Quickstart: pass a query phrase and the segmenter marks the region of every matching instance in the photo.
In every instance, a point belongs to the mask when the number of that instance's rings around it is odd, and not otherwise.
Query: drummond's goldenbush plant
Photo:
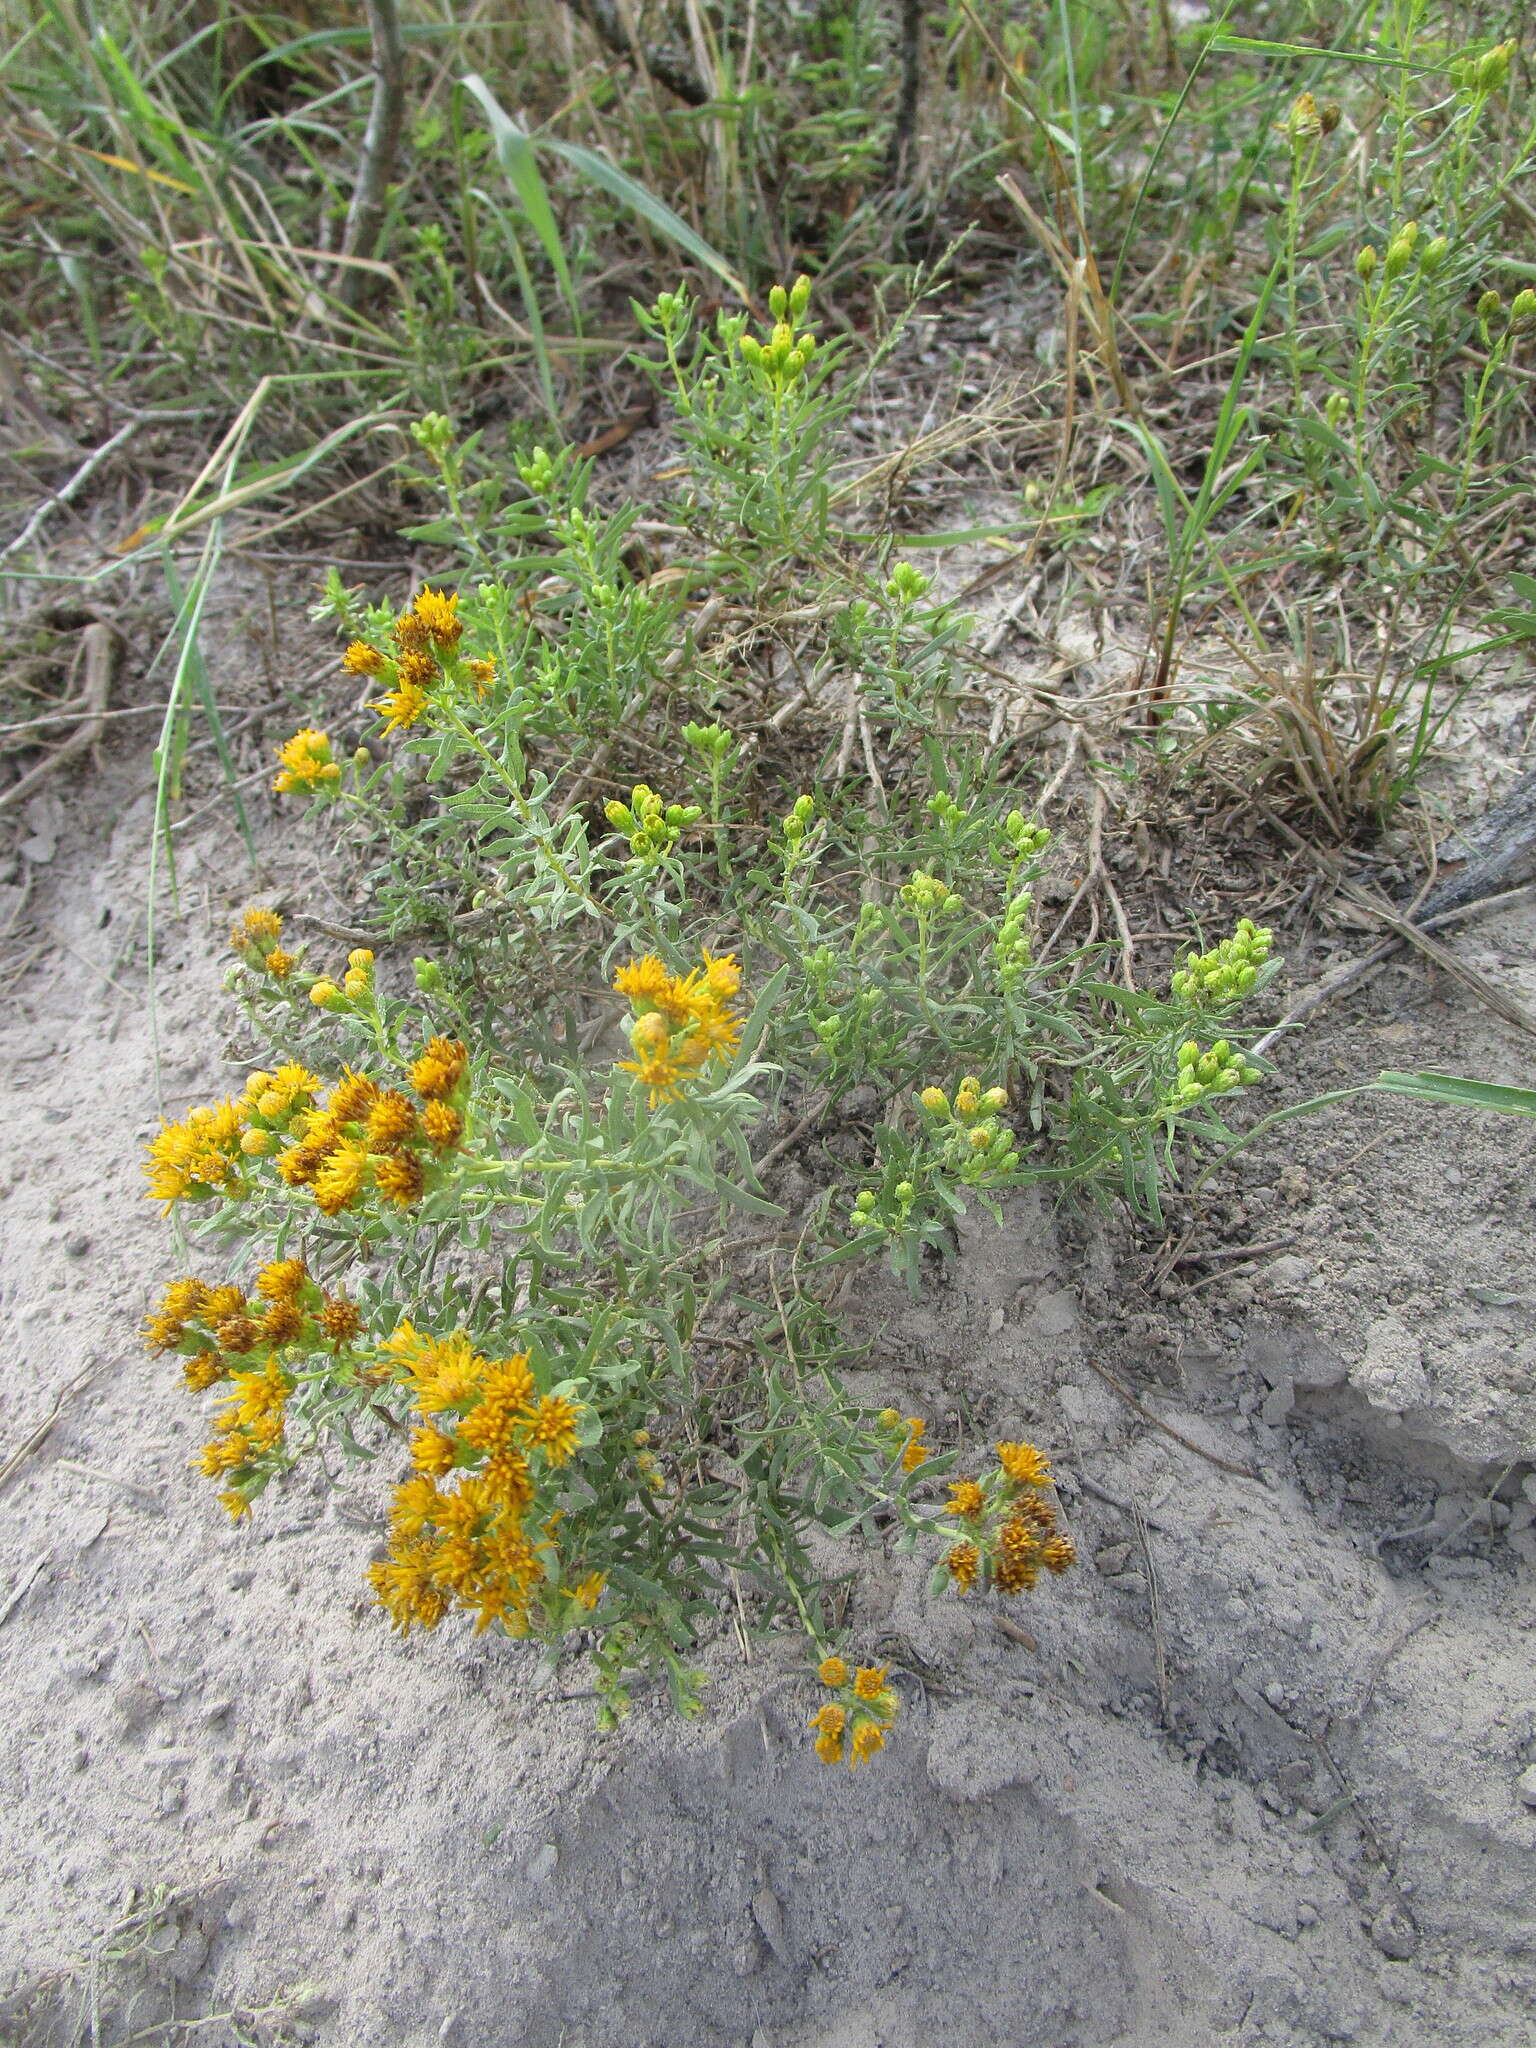
[[[507,560],[503,514],[471,532],[455,444],[435,423],[419,438],[450,478],[467,552],[494,566],[459,590],[425,587],[403,608],[363,605],[334,582],[327,599],[379,723],[378,741],[344,760],[315,726],[283,746],[275,789],[322,811],[368,873],[383,923],[374,945],[312,959],[272,908],[249,909],[232,934],[231,987],[248,1021],[252,1069],[235,1094],[166,1125],[149,1149],[149,1192],[192,1228],[202,1273],[173,1281],[148,1331],[215,1411],[201,1466],[238,1518],[303,1458],[379,1461],[393,1485],[386,1552],[368,1571],[378,1602],[401,1630],[436,1628],[454,1615],[593,1658],[605,1719],[623,1710],[635,1673],[664,1675],[681,1710],[698,1705],[697,1650],[730,1610],[804,1629],[829,1697],[813,1720],[818,1755],[860,1764],[883,1746],[898,1699],[881,1667],[843,1664],[811,1560],[812,1531],[931,1550],[936,1584],[960,1596],[1017,1595],[1075,1558],[1041,1451],[1005,1442],[980,1478],[956,1480],[921,1417],[861,1410],[838,1379],[849,1346],[833,1313],[847,1262],[883,1254],[914,1290],[971,1202],[1042,1184],[1155,1216],[1174,1169],[1232,1143],[1221,1102],[1259,1080],[1237,1014],[1274,972],[1267,934],[1248,922],[1153,995],[1099,979],[1097,950],[1040,958],[1035,899],[1053,844],[937,702],[965,635],[916,574],[841,562],[825,647],[861,656],[862,709],[903,774],[878,794],[824,769],[810,789],[721,713],[728,693],[687,655],[677,607],[584,505],[588,477],[569,457],[536,452],[522,470],[543,508]],[[724,540],[720,512],[761,521],[778,577],[830,578],[813,443],[836,401],[797,286],[750,351],[740,322],[684,355],[681,302],[655,320],[694,407],[689,529]],[[790,1216],[764,1188],[757,1128],[770,1115],[853,1137],[810,1208]],[[712,499],[703,458],[726,431],[766,450],[759,484],[785,486],[779,525],[731,464]]]

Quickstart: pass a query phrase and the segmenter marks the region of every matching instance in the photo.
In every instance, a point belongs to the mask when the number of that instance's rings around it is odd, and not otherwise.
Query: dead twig
[[[24,1572],[0,1611],[0,1628],[2,1628],[26,1596],[38,1576],[51,1561],[52,1552],[45,1552],[38,1555]]]
[[[1086,1362],[1092,1371],[1103,1380],[1145,1420],[1183,1447],[1217,1468],[1236,1476],[1262,1484],[1259,1474],[1250,1467],[1233,1462],[1207,1450],[1158,1417],[1125,1384],[1090,1357]]]
[[[49,1413],[32,1433],[0,1468],[0,1490],[4,1487],[24,1461],[42,1445],[60,1417],[66,1403],[71,1396],[85,1387],[101,1368],[100,1361],[92,1361],[80,1374],[61,1391]]]
[[[74,732],[0,795],[0,813],[22,801],[63,764],[92,747],[100,737],[119,645],[115,631],[99,620],[86,625],[81,637],[81,656],[84,668],[84,687],[79,702],[80,720]]]
[[[1138,1502],[1131,1501],[1132,1519],[1148,1582],[1148,1606],[1153,1635],[1154,1658],[1158,1692],[1160,1723],[1166,1727],[1169,1721],[1170,1698],[1159,1580],[1150,1549],[1147,1524]]]
[[[88,457],[61,488],[43,501],[22,530],[0,553],[0,562],[4,562],[30,544],[46,522],[54,513],[72,501],[109,458],[136,433],[142,421],[136,418],[129,421]]]

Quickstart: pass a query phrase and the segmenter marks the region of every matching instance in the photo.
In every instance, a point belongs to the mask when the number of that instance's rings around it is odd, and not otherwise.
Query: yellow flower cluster
[[[304,727],[284,744],[279,753],[281,769],[272,786],[277,793],[333,794],[339,784],[341,769],[332,757],[329,737],[322,731]]]
[[[278,943],[283,929],[283,918],[274,909],[250,908],[245,911],[241,922],[230,934],[230,946],[247,965],[270,973],[278,980],[286,980],[298,963],[297,956],[283,949]]]
[[[228,1398],[214,1425],[214,1434],[195,1462],[204,1475],[222,1483],[221,1502],[236,1520],[248,1511],[251,1497],[271,1473],[273,1456],[283,1449],[286,1403],[298,1383],[289,1365],[298,1358],[328,1350],[337,1357],[361,1334],[362,1320],[357,1305],[345,1295],[326,1293],[310,1278],[302,1258],[289,1258],[270,1264],[259,1274],[253,1296],[233,1284],[213,1286],[189,1276],[171,1282],[144,1327],[149,1348],[181,1357],[185,1384],[196,1393],[222,1385]]]
[[[276,1156],[276,1173],[290,1187],[307,1187],[321,1213],[332,1216],[357,1206],[371,1191],[402,1208],[417,1204],[430,1187],[434,1160],[459,1144],[464,1131],[463,1115],[455,1100],[464,1094],[469,1055],[461,1042],[434,1036],[410,1068],[411,1087],[419,1100],[366,1074],[347,1070],[326,1099],[292,1119],[287,1134],[294,1142]]]
[[[411,728],[429,711],[435,690],[467,680],[481,697],[496,675],[494,660],[461,658],[458,651],[464,628],[457,611],[459,596],[425,587],[392,626],[388,650],[358,639],[346,648],[341,665],[347,673],[375,677],[384,685],[384,694],[369,705],[384,718],[386,734]]]
[[[280,1180],[291,1188],[307,1187],[321,1213],[331,1216],[356,1206],[370,1191],[403,1208],[418,1202],[431,1186],[435,1162],[462,1141],[468,1057],[462,1042],[433,1037],[410,1067],[410,1081],[418,1100],[369,1076],[347,1070],[322,1101],[323,1081],[296,1063],[252,1074],[241,1097],[192,1109],[183,1119],[165,1124],[150,1146],[146,1169],[149,1197],[169,1203],[217,1196],[236,1201],[249,1193],[260,1161],[270,1159]]]
[[[819,1681],[833,1694],[810,1719],[817,1756],[826,1764],[838,1763],[846,1753],[851,1770],[870,1760],[885,1744],[885,1737],[900,1711],[897,1695],[887,1684],[888,1668],[883,1666],[860,1667],[852,1672],[841,1656],[829,1655],[818,1666]]]
[[[605,1584],[601,1573],[567,1574],[553,1537],[561,1515],[540,1498],[541,1482],[575,1455],[586,1411],[566,1387],[543,1390],[527,1352],[492,1360],[478,1353],[463,1331],[438,1339],[404,1321],[381,1349],[397,1379],[409,1388],[419,1424],[412,1441],[413,1474],[394,1493],[389,1557],[368,1571],[376,1596],[400,1631],[436,1627],[456,1602],[477,1616],[477,1633],[498,1620],[511,1635],[527,1634],[536,1600],[548,1618],[562,1598],[588,1611],[596,1607]]]
[[[950,1481],[944,1533],[952,1540],[943,1568],[960,1593],[970,1592],[980,1578],[1010,1596],[1035,1586],[1042,1568],[1056,1574],[1066,1571],[1077,1558],[1072,1539],[1059,1529],[1056,1505],[1045,1493],[1052,1479],[1049,1463],[1035,1445],[1007,1440],[996,1445],[997,1465],[985,1478]]]
[[[629,1032],[635,1059],[618,1063],[648,1090],[650,1108],[680,1096],[685,1080],[699,1073],[714,1057],[729,1058],[741,1039],[741,1019],[727,1006],[740,990],[741,972],[733,955],[713,957],[706,950],[701,966],[683,977],[672,974],[656,955],[648,955],[619,968],[613,987],[629,999],[632,1015]]]

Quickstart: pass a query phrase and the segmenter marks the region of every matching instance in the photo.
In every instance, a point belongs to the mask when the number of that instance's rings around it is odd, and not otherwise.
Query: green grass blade
[[[471,73],[462,80],[463,88],[479,103],[491,133],[498,158],[552,266],[573,316],[579,321],[575,292],[559,227],[543,178],[538,167],[534,147],[525,132],[504,110],[482,78]]]
[[[565,159],[593,183],[604,189],[692,259],[721,278],[744,301],[750,295],[725,258],[661,200],[602,155],[583,146],[552,137],[542,137],[540,145]]]
[[[241,835],[253,864],[257,858],[257,849],[238,785],[238,772],[232,755],[197,634],[201,603],[196,614],[190,616],[184,632],[182,654],[187,676],[203,708],[212,741],[222,769]],[[162,550],[162,568],[179,625],[186,613],[186,596],[168,546]]]
[[[1493,1112],[1536,1117],[1536,1089],[1487,1082],[1433,1072],[1409,1073],[1382,1071],[1370,1086],[1377,1091],[1404,1095],[1445,1106],[1473,1108]]]

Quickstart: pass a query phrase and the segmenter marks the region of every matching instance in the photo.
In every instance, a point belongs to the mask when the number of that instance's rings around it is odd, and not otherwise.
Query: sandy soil
[[[815,1700],[795,1643],[713,1644],[709,1718],[684,1728],[649,1694],[617,1737],[597,1737],[580,1666],[542,1675],[528,1650],[450,1626],[426,1642],[393,1639],[365,1596],[375,1483],[292,1487],[235,1530],[185,1466],[200,1437],[198,1406],[138,1347],[137,1323],[175,1253],[137,1178],[158,1095],[144,944],[149,748],[127,738],[28,810],[9,887],[32,881],[23,926],[37,945],[0,1026],[8,1098],[0,1257],[8,1366],[0,1390],[0,1530],[0,2041],[276,2041],[492,2048],[1167,2048],[1167,2044],[1526,2044],[1536,1995],[1536,1706],[1529,1576],[1536,1557],[1536,1385],[1529,1251],[1536,1128],[1376,1099],[1294,1125],[1231,1172],[1187,1262],[1161,1279],[1125,1231],[1017,1202],[914,1307],[885,1279],[859,1285],[848,1313],[873,1347],[856,1386],[967,1439],[1028,1431],[1055,1450],[1084,1567],[1016,1608],[929,1599],[920,1562],[866,1555],[850,1621],[900,1672],[906,1712],[890,1752],[857,1780],[815,1764],[801,1730]],[[1392,1065],[1530,1080],[1529,1041],[1412,958],[1330,1011],[1285,1058],[1296,1095]],[[172,1111],[219,1088],[220,953],[229,912],[253,893],[238,840],[217,807],[181,837],[182,918],[163,923],[158,981],[159,1090]],[[1536,1005],[1536,918],[1525,908],[1470,925],[1456,943],[1518,998]],[[313,853],[268,821],[267,890],[295,889]],[[1301,982],[1321,964],[1306,932],[1281,934]],[[285,714],[242,739],[255,769]],[[784,1162],[781,1194],[816,1176],[807,1157]],[[1269,1245],[1256,1265],[1194,1256]],[[232,634],[220,686],[232,690],[242,657]]]

